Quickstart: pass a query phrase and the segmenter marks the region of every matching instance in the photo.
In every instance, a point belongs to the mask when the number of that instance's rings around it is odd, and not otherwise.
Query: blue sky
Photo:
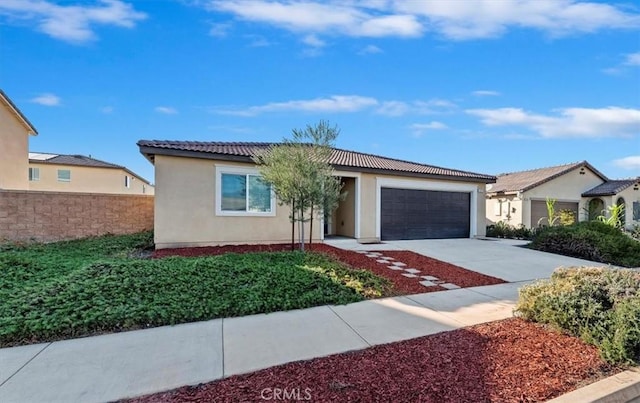
[[[205,141],[278,141],[290,135],[291,130],[326,119],[340,127],[337,147],[430,164],[492,174],[587,160],[611,178],[640,176],[640,4],[634,1],[608,2],[567,0],[389,1],[278,1],[202,0],[92,1],[0,0],[0,86],[39,130],[40,135],[30,140],[31,151],[89,155],[125,166],[153,181],[153,167],[140,155],[136,143],[140,138]]]

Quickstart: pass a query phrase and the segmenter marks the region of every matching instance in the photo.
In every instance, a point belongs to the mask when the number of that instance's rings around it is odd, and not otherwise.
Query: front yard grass
[[[322,254],[293,252],[247,253],[193,258],[173,257],[162,259],[138,259],[140,249],[151,246],[152,234],[142,233],[125,236],[108,236],[50,244],[18,245],[0,245],[0,346],[25,344],[97,334],[219,318],[303,308],[327,304],[343,304],[379,296],[390,286],[387,281],[365,270],[354,270]]]

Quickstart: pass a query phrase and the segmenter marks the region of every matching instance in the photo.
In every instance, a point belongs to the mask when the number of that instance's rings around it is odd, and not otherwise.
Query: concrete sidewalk
[[[374,300],[339,306],[324,306],[307,309],[216,320],[10,348],[0,349],[0,402],[102,402],[167,390],[184,385],[192,385],[290,362],[370,347],[374,345],[409,339],[484,322],[510,317],[517,298],[517,291],[525,282],[453,290]]]

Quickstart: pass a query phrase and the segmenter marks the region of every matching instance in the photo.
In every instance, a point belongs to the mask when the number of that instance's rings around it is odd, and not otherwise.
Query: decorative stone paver
[[[420,281],[420,285],[421,284],[426,287],[438,286],[439,285],[435,283],[430,281],[424,280],[425,281]]]
[[[402,267],[396,266],[387,266],[389,269],[399,271],[403,271],[404,269]]]
[[[355,251],[361,253],[370,258],[375,259],[378,263],[387,265],[388,268],[395,271],[404,271],[401,275],[408,278],[415,278],[420,282],[418,283],[426,287],[432,287],[437,286],[449,290],[462,288],[455,284],[446,282],[436,277],[428,275],[420,276],[421,270],[414,268],[407,268],[405,263],[398,261],[391,257],[384,256],[384,254],[380,252],[368,251]]]

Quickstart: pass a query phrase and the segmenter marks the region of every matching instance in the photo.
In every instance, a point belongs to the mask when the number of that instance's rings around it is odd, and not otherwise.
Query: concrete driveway
[[[345,249],[364,250],[408,250],[462,267],[473,271],[500,278],[509,282],[517,282],[528,281],[550,277],[551,273],[558,267],[579,266],[606,266],[605,264],[532,250],[524,247],[528,241],[493,239],[446,239],[428,240],[386,241],[380,244],[358,244],[355,240],[347,239],[330,239],[325,242],[331,245]]]

